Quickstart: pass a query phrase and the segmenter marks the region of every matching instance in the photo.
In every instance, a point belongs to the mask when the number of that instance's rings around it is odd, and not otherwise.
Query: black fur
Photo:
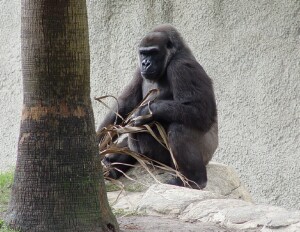
[[[192,187],[197,188],[204,188],[207,182],[206,165],[210,160],[218,144],[217,112],[215,99],[212,82],[202,67],[197,61],[175,28],[170,25],[162,25],[157,27],[143,38],[139,46],[139,66],[132,81],[118,98],[119,104],[119,114],[125,117],[135,108],[151,89],[160,89],[156,99],[149,105],[154,117],[147,120],[142,120],[136,121],[136,125],[140,125],[148,122],[152,120],[157,121],[163,125],[167,133],[171,148],[179,167],[179,171],[189,179]],[[129,136],[128,141],[129,148],[167,165],[173,167],[169,152],[156,141],[151,135],[144,133],[139,133]],[[120,162],[133,164],[137,161],[129,156],[121,154],[110,154],[105,159],[106,163]],[[99,127],[98,131],[109,124],[113,124],[115,117],[114,113],[109,113],[105,118]],[[148,105],[141,108],[135,116],[150,114],[149,113]],[[169,183],[181,186],[184,184],[177,178],[169,181]],[[118,168],[125,172],[130,168],[128,166],[120,165],[114,165]],[[109,175],[114,178],[118,178],[121,174],[113,170]]]

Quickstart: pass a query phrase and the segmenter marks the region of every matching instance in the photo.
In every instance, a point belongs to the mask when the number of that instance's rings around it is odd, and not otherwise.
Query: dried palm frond
[[[102,97],[94,98],[101,103],[109,109],[116,114],[116,117],[120,117],[123,121],[118,125],[110,125],[101,129],[100,136],[102,139],[99,144],[99,148],[101,157],[103,157],[107,154],[115,153],[129,155],[136,159],[141,166],[149,173],[156,182],[160,183],[152,172],[149,168],[150,167],[156,168],[171,173],[171,175],[178,177],[182,180],[185,185],[190,186],[189,182],[193,182],[189,180],[178,171],[178,166],[168,141],[168,137],[165,130],[161,124],[157,122],[153,122],[139,126],[134,126],[134,121],[142,119],[146,119],[153,116],[150,107],[151,101],[147,99],[151,95],[158,92],[157,88],[149,91],[149,92],[142,101],[125,119],[106,104],[101,100],[113,96],[107,95]],[[164,147],[169,150],[175,169],[168,166],[157,161],[151,159],[143,155],[133,151],[126,147],[118,147],[117,142],[117,138],[124,134],[130,134],[133,133],[148,133],[160,143]],[[148,104],[149,113],[148,115],[135,117],[134,114],[139,108]],[[104,177],[109,180],[112,179],[107,177],[109,171],[111,166],[108,167],[104,165]],[[131,180],[139,183],[138,180],[133,179],[124,173],[120,170],[116,170],[121,172],[125,177]],[[119,182],[115,182],[116,184],[120,186]],[[135,166],[134,164],[129,166]],[[123,165],[129,165],[127,164],[122,164]],[[113,98],[117,100],[114,96]]]

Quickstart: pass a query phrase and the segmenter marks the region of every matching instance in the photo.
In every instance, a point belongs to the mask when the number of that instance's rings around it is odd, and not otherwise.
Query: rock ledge
[[[252,202],[250,195],[243,185],[242,185],[234,171],[230,168],[221,164],[213,163],[208,165],[208,171],[209,185],[203,190],[197,190],[163,184],[153,184],[155,181],[146,171],[139,167],[132,170],[127,174],[131,177],[139,180],[139,182],[133,181],[123,178],[120,180],[129,191],[118,191],[108,192],[109,201],[112,207],[116,211],[121,211],[125,214],[131,214],[166,217],[178,219],[182,221],[191,222],[211,223],[215,226],[219,226],[229,229],[226,231],[269,231],[292,232],[300,231],[300,211],[289,211],[283,208],[266,205],[257,205]],[[163,182],[169,175],[155,170],[155,175],[157,179]],[[135,190],[135,192],[130,191]]]

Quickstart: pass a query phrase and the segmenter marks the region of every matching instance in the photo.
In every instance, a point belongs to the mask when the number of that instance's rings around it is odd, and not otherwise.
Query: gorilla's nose
[[[142,64],[143,68],[147,69],[151,64],[152,63],[148,60],[146,59],[142,61]]]

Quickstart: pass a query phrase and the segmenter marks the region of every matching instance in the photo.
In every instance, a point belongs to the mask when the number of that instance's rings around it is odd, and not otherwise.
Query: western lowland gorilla
[[[158,89],[154,97],[150,98],[149,104],[142,106],[134,114],[136,127],[153,121],[159,122],[165,129],[172,152],[177,162],[180,173],[191,181],[187,182],[194,188],[205,188],[207,181],[206,166],[211,159],[218,145],[218,132],[216,104],[212,82],[202,67],[197,61],[177,30],[172,25],[161,25],[156,27],[142,39],[138,47],[139,65],[132,80],[118,98],[118,105],[115,109],[122,117],[126,117],[143,99],[153,89]],[[171,167],[174,167],[170,152],[156,141],[149,133],[135,133],[128,136],[128,147],[132,150]],[[137,161],[132,156],[121,154],[108,154],[103,162],[125,172],[131,167],[119,163],[133,164]],[[98,130],[98,136],[102,128],[114,123],[116,118],[115,113],[111,112],[104,119]],[[179,177],[175,177],[167,183],[180,186],[185,185]],[[113,178],[119,178],[122,174],[115,170],[111,170],[109,176]],[[149,115],[151,111],[151,117],[146,118],[137,116]],[[120,118],[115,122],[120,123]]]

